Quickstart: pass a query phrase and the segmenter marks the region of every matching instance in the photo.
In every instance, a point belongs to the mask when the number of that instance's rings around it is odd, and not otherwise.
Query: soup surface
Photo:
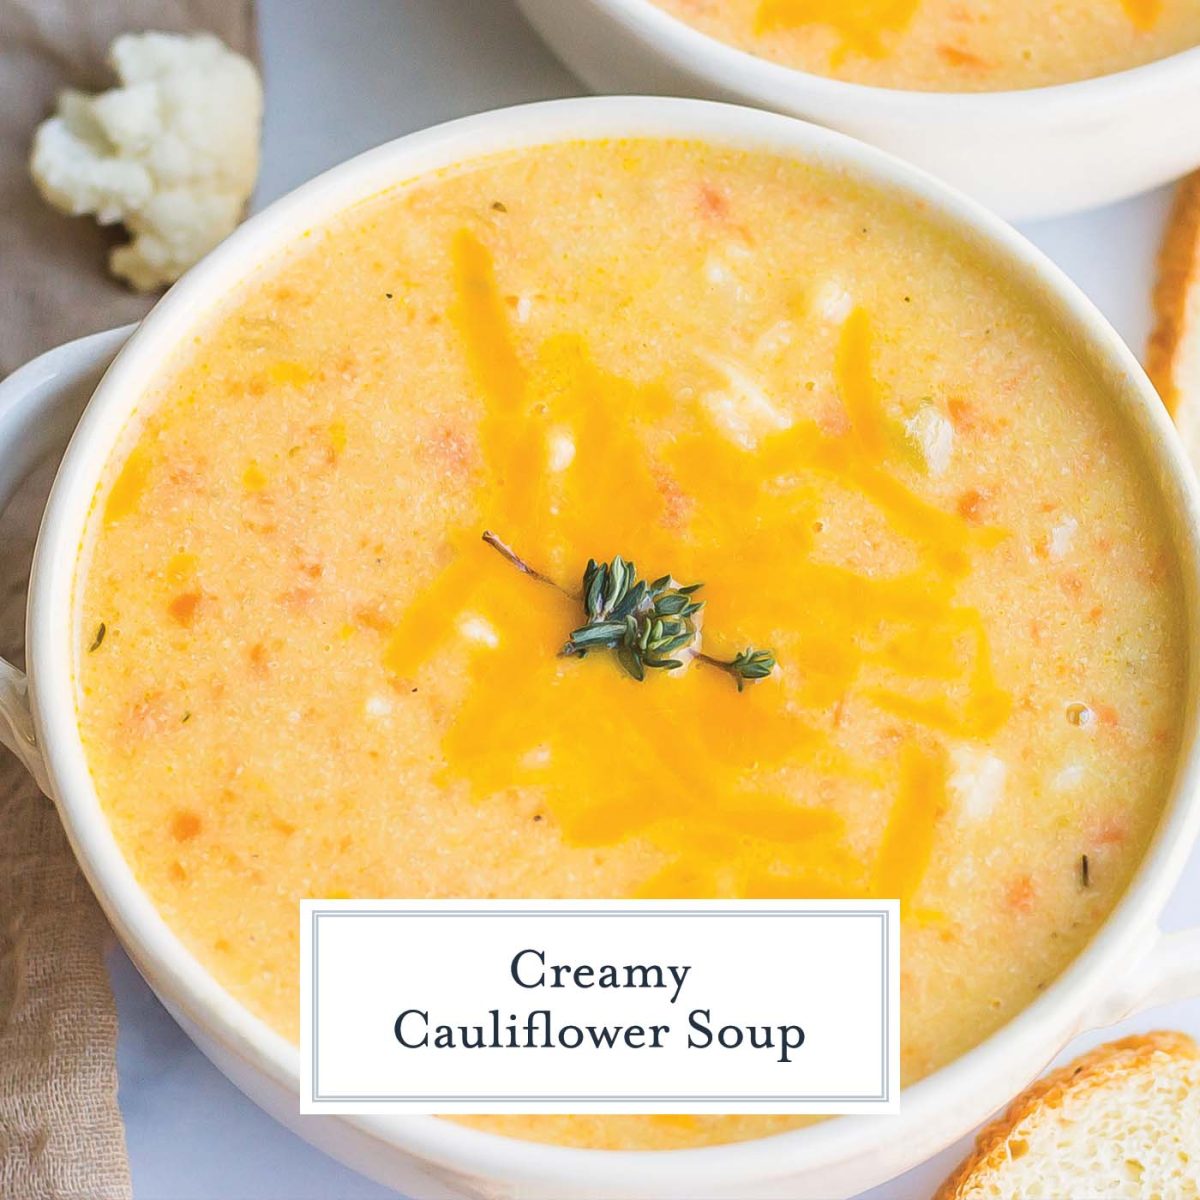
[[[309,235],[202,321],[139,414],[141,425],[99,489],[77,585],[79,718],[95,784],[121,847],[166,920],[229,991],[288,1038],[298,1037],[297,902],[304,897],[900,897],[903,907],[903,1076],[910,1082],[961,1054],[1028,1004],[1082,947],[1118,898],[1154,829],[1177,749],[1183,651],[1178,570],[1150,483],[1104,392],[1041,308],[919,211],[806,164],[683,142],[574,143],[482,160],[377,197]],[[585,563],[620,554],[651,578],[703,581],[702,650],[720,663],[751,645],[775,652],[775,671],[741,691],[722,667],[692,658],[637,682],[607,649],[579,659],[558,653],[585,615],[577,594]],[[598,1146],[663,1147],[752,1137],[797,1123],[784,1117],[480,1118],[516,1135]],[[480,537],[488,529],[563,589],[521,573]]]
[[[1151,62],[1200,44],[1200,4],[1193,0],[910,0],[652,0],[662,8],[705,33],[744,50],[794,68],[857,83],[905,90],[963,92],[1025,89],[1097,77]]]

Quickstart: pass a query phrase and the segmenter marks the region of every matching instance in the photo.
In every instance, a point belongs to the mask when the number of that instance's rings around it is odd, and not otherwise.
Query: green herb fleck
[[[625,672],[638,681],[645,680],[647,670],[681,668],[685,663],[681,655],[689,652],[697,660],[727,672],[735,679],[740,692],[748,681],[762,680],[773,672],[776,662],[773,652],[749,647],[730,660],[717,659],[694,648],[699,632],[695,619],[706,602],[693,598],[703,584],[678,585],[668,574],[649,582],[638,578],[635,564],[619,555],[608,562],[587,561],[580,593],[572,593],[524,561],[492,532],[485,530],[482,539],[520,571],[581,601],[587,621],[571,632],[559,654],[566,657],[581,657],[596,651],[612,651]]]
[[[190,719],[192,715],[190,710],[184,713],[181,719],[181,723],[187,723]]]
[[[501,201],[497,200],[492,202],[491,208],[495,211],[501,213],[507,213],[508,211],[507,206]]]
[[[107,630],[105,622],[101,622],[98,626],[92,642],[89,648],[89,653],[94,652],[100,647],[105,638]]]

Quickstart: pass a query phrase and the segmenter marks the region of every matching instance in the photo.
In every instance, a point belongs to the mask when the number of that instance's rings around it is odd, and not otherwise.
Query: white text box
[[[896,1111],[898,1100],[898,915],[895,901],[371,901],[303,901],[301,907],[302,1111],[356,1113],[863,1113]]]

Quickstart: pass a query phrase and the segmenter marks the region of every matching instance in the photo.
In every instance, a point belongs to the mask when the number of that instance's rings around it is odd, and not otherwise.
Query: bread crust
[[[1147,353],[1147,371],[1170,412],[1176,412],[1179,402],[1177,365],[1181,346],[1188,337],[1200,338],[1200,329],[1190,329],[1189,311],[1200,311],[1200,307],[1189,302],[1193,291],[1200,288],[1200,172],[1183,180],[1178,186],[1158,260],[1158,274],[1154,294],[1155,327],[1149,341]]]
[[[1158,1031],[1147,1034],[1130,1036],[1098,1047],[1036,1082],[1014,1100],[1004,1114],[985,1127],[977,1136],[975,1150],[942,1185],[933,1200],[961,1200],[968,1185],[1000,1168],[1009,1156],[1008,1140],[1021,1123],[1042,1113],[1060,1108],[1068,1098],[1145,1070],[1161,1055],[1190,1060],[1200,1060],[1200,1046],[1186,1034],[1170,1031]]]

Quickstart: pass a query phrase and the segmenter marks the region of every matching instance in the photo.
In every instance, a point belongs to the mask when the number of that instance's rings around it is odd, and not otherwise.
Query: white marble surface
[[[503,104],[576,93],[581,89],[550,57],[506,0],[259,0],[268,97],[261,204],[356,151],[440,120]],[[120,1088],[137,1200],[376,1200],[393,1194],[360,1178],[299,1141],[253,1107],[202,1058],[154,999],[122,954],[114,953],[111,966],[121,1020],[119,1056]],[[1028,226],[1026,232],[1079,281],[1136,349],[1143,345],[1149,321],[1148,299],[1153,257],[1167,201],[1160,192],[1083,216]],[[870,1200],[923,1200],[962,1152],[960,1147],[870,1195]],[[1200,859],[1197,854],[1166,918],[1171,928],[1200,917]],[[1200,1001],[1147,1013],[1121,1030],[1173,1025],[1200,1036]]]

